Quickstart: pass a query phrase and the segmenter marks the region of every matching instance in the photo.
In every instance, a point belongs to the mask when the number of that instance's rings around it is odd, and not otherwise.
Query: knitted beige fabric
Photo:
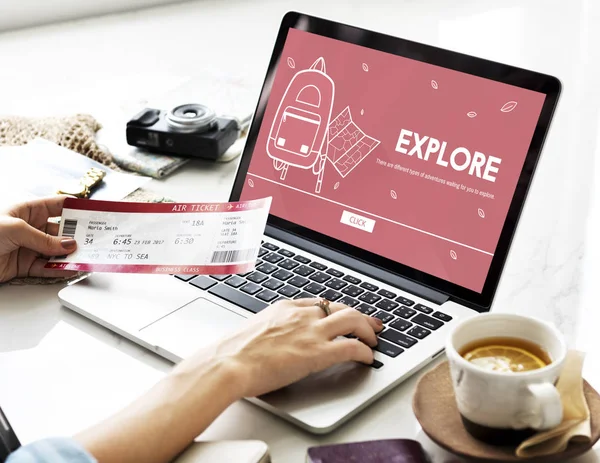
[[[52,142],[88,157],[113,169],[120,170],[113,160],[111,154],[103,150],[97,143],[95,139],[96,132],[101,128],[101,124],[90,115],[79,114],[72,116],[62,117],[30,118],[10,116],[6,117],[0,117],[0,146],[5,145],[13,146],[22,145],[38,137]]]

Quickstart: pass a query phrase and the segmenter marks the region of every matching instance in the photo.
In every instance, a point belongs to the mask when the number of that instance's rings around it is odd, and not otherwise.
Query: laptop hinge
[[[448,295],[425,286],[405,278],[342,253],[289,232],[267,225],[264,234],[316,255],[325,259],[353,270],[415,295],[436,304],[441,304],[449,300]]]

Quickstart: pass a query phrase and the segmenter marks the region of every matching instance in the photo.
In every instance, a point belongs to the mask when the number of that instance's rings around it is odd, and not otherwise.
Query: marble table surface
[[[525,313],[556,323],[572,347],[588,352],[583,374],[593,386],[600,387],[600,312],[596,308],[600,271],[600,197],[598,193],[600,144],[600,51],[600,3],[595,0],[479,0],[319,1],[270,0],[247,2],[240,0],[205,0],[0,34],[0,101],[3,114],[50,115],[89,112],[105,125],[103,136],[111,149],[123,149],[123,122],[141,106],[154,102],[169,104],[175,95],[195,98],[196,82],[223,82],[244,91],[252,104],[258,93],[281,17],[286,11],[295,9],[418,41],[556,75],[563,82],[563,93],[513,244],[492,310]],[[148,388],[170,368],[170,364],[61,307],[56,298],[60,285],[22,286],[0,286],[0,401],[24,442],[50,435],[71,433],[111,413]],[[420,429],[411,409],[411,396],[419,374],[415,375],[341,428],[326,436],[313,436],[245,402],[233,404],[200,438],[205,439],[261,439],[269,444],[275,462],[303,462],[309,445],[393,437],[419,438],[438,463],[458,460],[429,442]],[[154,191],[182,201],[226,200],[238,163],[212,164],[199,161],[189,164],[166,179],[149,184]],[[575,460],[580,463],[600,461],[600,447]]]

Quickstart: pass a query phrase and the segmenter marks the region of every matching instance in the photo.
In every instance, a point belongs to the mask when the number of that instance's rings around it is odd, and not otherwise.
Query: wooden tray
[[[482,462],[511,462],[515,461],[538,462],[563,462],[567,459],[581,455],[590,449],[600,438],[600,395],[584,380],[584,393],[590,410],[591,420],[591,442],[587,444],[570,443],[565,451],[557,454],[528,458],[520,458],[515,455],[515,447],[501,447],[489,445],[473,438],[464,428],[457,408],[451,381],[448,362],[444,362],[425,374],[418,382],[413,399],[413,410],[424,431],[432,441],[448,451],[466,459],[475,459]]]

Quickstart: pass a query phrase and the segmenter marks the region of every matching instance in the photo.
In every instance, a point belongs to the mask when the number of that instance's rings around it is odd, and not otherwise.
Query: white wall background
[[[76,18],[129,10],[156,5],[181,2],[183,0],[0,0],[0,31],[14,29]]]

